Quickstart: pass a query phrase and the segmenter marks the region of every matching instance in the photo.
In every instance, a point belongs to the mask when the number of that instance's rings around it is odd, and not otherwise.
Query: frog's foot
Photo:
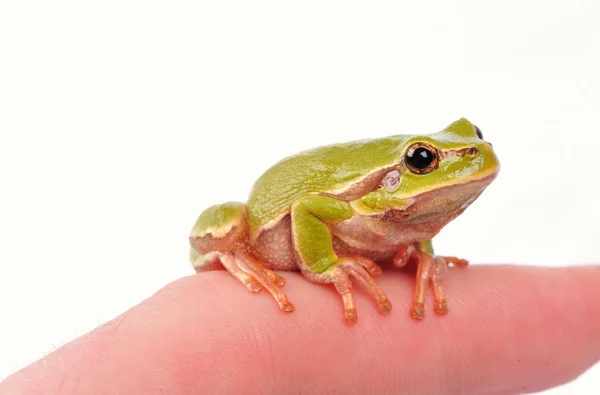
[[[393,259],[394,265],[401,268],[405,266],[413,256],[419,258],[418,251],[416,246],[411,244],[400,248]],[[435,256],[443,259],[447,265],[452,265],[453,267],[462,268],[466,267],[469,263],[467,260],[455,257],[449,256]]]
[[[416,279],[416,288],[413,302],[411,308],[411,314],[414,318],[419,320],[424,318],[424,296],[427,285],[431,282],[435,298],[434,307],[435,312],[441,315],[448,314],[448,308],[443,287],[443,277],[447,270],[449,264],[461,268],[468,266],[468,261],[454,257],[437,256],[425,251],[423,251],[412,246],[408,246],[397,253],[394,259],[394,264],[399,267],[404,266],[411,257],[418,259],[419,263]]]
[[[281,288],[285,283],[285,279],[274,272],[266,268],[257,261],[248,255],[240,251],[232,252],[219,252],[218,257],[223,266],[236,278],[242,282],[250,292],[258,292],[265,288],[274,298],[283,312],[293,312],[295,308]]]
[[[455,257],[447,256],[442,256],[441,258],[445,261],[447,265],[451,265],[458,268],[463,268],[467,267],[469,263],[468,260],[463,259]]]
[[[350,276],[354,277],[367,288],[376,300],[378,304],[378,308],[381,314],[386,315],[391,311],[392,306],[386,295],[376,283],[373,277],[382,273],[380,267],[371,260],[367,258],[356,255],[345,255],[337,257],[340,258],[325,271],[321,273],[305,272],[304,274],[312,281],[326,283],[333,283],[342,298],[344,309],[344,316],[346,324],[351,325],[355,324],[357,320],[357,314]]]

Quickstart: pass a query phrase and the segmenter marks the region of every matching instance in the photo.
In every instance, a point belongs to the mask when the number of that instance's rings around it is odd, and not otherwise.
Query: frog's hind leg
[[[221,259],[228,271],[232,272],[232,268],[236,266],[244,273],[249,276],[253,282],[257,282],[271,294],[277,302],[280,308],[286,312],[291,312],[295,310],[294,305],[288,300],[287,295],[280,289],[285,283],[285,279],[274,272],[268,269],[248,255],[237,250],[232,256],[227,254]]]
[[[295,309],[281,288],[285,283],[285,279],[256,260],[247,252],[247,227],[245,206],[237,203],[228,203],[218,206],[213,206],[201,214],[192,231],[190,238],[191,249],[190,256],[191,263],[197,272],[224,268],[232,275],[245,285],[249,291],[255,293],[265,289],[273,296],[282,310],[286,312],[291,312]]]
[[[225,269],[236,278],[245,285],[248,290],[253,293],[262,291],[263,287],[254,277],[242,270],[235,260],[234,254],[215,251],[202,255],[195,251],[192,246],[190,253],[190,258],[193,266],[197,273],[205,271],[214,270]]]

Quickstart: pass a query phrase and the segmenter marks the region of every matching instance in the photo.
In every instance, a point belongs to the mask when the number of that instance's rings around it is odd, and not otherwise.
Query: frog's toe
[[[295,307],[291,302],[287,301],[283,303],[281,303],[279,304],[281,309],[285,312],[289,313],[295,311]]]
[[[452,257],[436,256],[424,251],[418,251],[419,264],[417,274],[417,281],[414,300],[411,309],[411,315],[417,319],[423,319],[424,315],[424,307],[425,289],[429,283],[432,285],[434,296],[434,310],[437,314],[444,315],[448,313],[448,306],[446,300],[443,284],[443,278],[447,271],[447,266],[449,263],[455,266],[462,267],[466,266],[468,262],[465,260]]]
[[[359,263],[359,264],[369,272],[371,276],[376,277],[382,274],[382,270],[380,266],[379,266],[372,260],[368,258],[360,256],[357,256],[353,258]]]
[[[437,314],[444,315],[448,313],[448,309],[447,302],[444,300],[437,300],[435,303],[434,310]]]
[[[295,310],[294,305],[289,301],[287,295],[279,288],[286,282],[283,278],[274,272],[266,268],[261,264],[244,253],[236,251],[237,252],[220,253],[219,257],[222,264],[232,275],[240,280],[251,292],[255,293],[260,291],[264,288],[270,293],[284,312],[291,312]]]
[[[246,281],[242,281],[249,291],[253,293],[257,293],[261,291],[263,288],[261,284],[249,275],[248,276],[248,280]]]
[[[275,272],[265,268],[264,270],[268,277],[280,287],[283,287],[286,283],[286,281],[284,277],[280,276]]]
[[[384,314],[391,312],[391,304],[385,293],[383,291],[377,284],[373,278],[371,273],[371,269],[374,273],[381,274],[381,269],[372,261],[366,258],[361,258],[359,261],[354,258],[342,258],[342,267],[347,273],[355,278],[367,288],[377,301],[380,311]],[[370,262],[373,266],[370,267],[370,271],[368,273],[364,266],[365,262]]]
[[[263,288],[261,284],[251,275],[242,270],[238,265],[232,253],[222,253],[218,252],[220,253],[215,253],[215,257],[218,259],[228,272],[240,281],[250,292],[255,293],[260,292]]]
[[[344,315],[345,323],[348,325],[354,325],[357,321],[358,315],[357,317],[357,312],[355,308],[353,308],[345,310]]]
[[[419,302],[413,302],[410,312],[413,318],[420,320],[424,320],[424,304]]]
[[[401,248],[397,253],[393,259],[393,262],[395,266],[400,267],[404,267],[409,261],[411,257],[415,251],[415,247],[413,245],[409,245],[404,248]]]
[[[378,307],[381,314],[386,315],[390,313],[392,309],[392,306],[390,301],[389,300],[385,300],[385,301],[378,303]]]
[[[468,266],[469,264],[468,260],[463,259],[455,257],[447,256],[442,256],[441,258],[449,265],[451,265],[458,268],[463,268]]]

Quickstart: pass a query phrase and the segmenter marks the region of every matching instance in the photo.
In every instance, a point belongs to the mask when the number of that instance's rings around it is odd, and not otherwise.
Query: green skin
[[[495,177],[500,167],[491,145],[478,136],[476,127],[465,119],[460,119],[438,133],[429,135],[401,135],[320,147],[284,159],[265,172],[255,183],[246,205],[239,203],[227,203],[209,208],[201,214],[191,232],[192,262],[198,272],[223,266],[248,286],[257,282],[272,292],[272,284],[263,284],[257,269],[267,278],[277,282],[269,270],[291,270],[299,268],[311,281],[334,283],[344,298],[348,323],[348,308],[353,309],[353,300],[347,303],[344,276],[358,274],[371,283],[359,266],[374,274],[378,271],[360,257],[383,263],[410,246],[434,258],[430,240],[440,229],[466,209]],[[407,150],[414,149],[416,143],[432,146],[438,151],[437,165],[423,174],[413,169],[407,161]],[[223,261],[237,252],[253,262],[253,267],[239,263],[239,273]],[[399,181],[385,183],[390,171],[399,176]],[[346,274],[334,273],[337,266],[344,266]]]

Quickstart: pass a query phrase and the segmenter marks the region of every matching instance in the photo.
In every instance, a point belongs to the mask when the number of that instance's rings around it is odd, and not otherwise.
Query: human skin
[[[451,269],[445,279],[450,311],[446,317],[434,314],[430,294],[424,321],[415,321],[408,316],[415,276],[388,270],[377,280],[393,303],[391,315],[381,316],[369,296],[357,289],[358,323],[350,328],[340,318],[341,304],[333,287],[310,284],[299,273],[282,273],[288,279],[285,289],[297,308],[292,314],[281,313],[265,291],[254,296],[224,271],[206,272],[177,280],[122,315],[57,350],[6,379],[0,386],[0,395],[39,394],[329,394],[520,394],[540,391],[572,380],[600,359],[600,267],[550,268],[476,265],[465,269]]]

